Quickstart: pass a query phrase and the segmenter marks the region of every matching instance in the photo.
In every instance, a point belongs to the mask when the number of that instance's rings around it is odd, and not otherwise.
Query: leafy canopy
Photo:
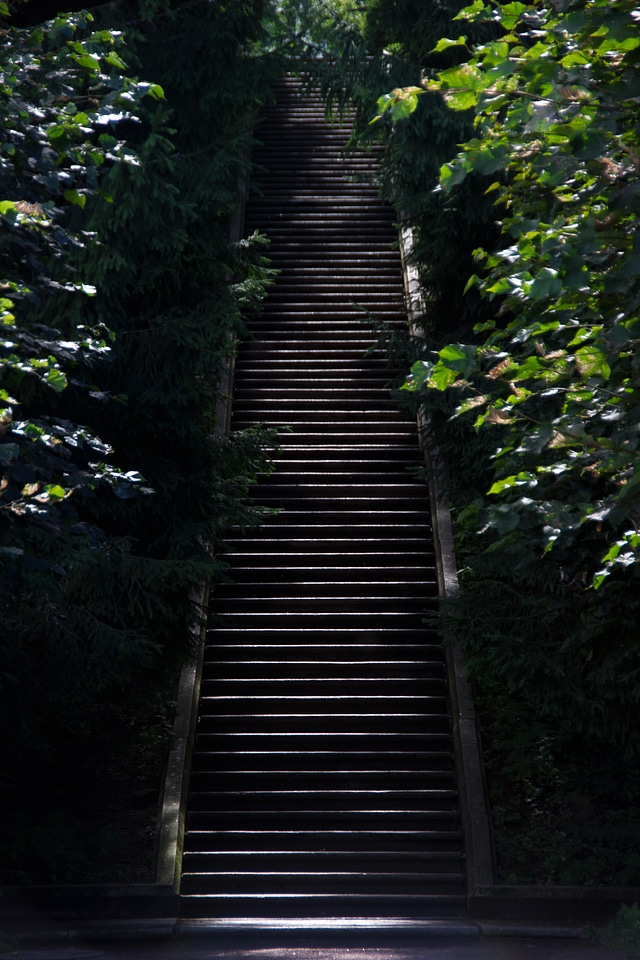
[[[459,392],[457,416],[474,416],[476,430],[494,430],[494,481],[483,504],[471,511],[478,528],[492,530],[500,541],[534,537],[542,552],[552,552],[590,587],[600,589],[608,577],[634,565],[639,555],[640,484],[638,347],[640,339],[640,236],[637,228],[640,205],[640,144],[636,119],[640,92],[638,15],[634,3],[509,3],[495,6],[478,0],[457,15],[461,22],[489,21],[501,27],[501,36],[468,50],[464,36],[439,43],[467,49],[467,60],[424,82],[425,89],[439,91],[451,109],[475,111],[475,135],[464,143],[458,156],[441,168],[440,189],[448,193],[473,172],[496,177],[488,189],[502,215],[503,247],[493,255],[477,249],[478,272],[468,282],[495,303],[494,318],[475,331],[485,338],[480,346],[448,345],[433,362],[418,362],[406,387],[413,391],[426,387]]]

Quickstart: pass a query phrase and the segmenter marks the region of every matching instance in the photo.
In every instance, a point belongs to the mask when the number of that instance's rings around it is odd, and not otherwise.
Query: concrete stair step
[[[207,830],[191,832],[192,850],[207,852],[212,848],[220,852],[244,850],[255,852],[266,850],[271,852],[281,850],[292,852],[298,850],[307,854],[330,851],[362,851],[374,856],[388,851],[395,857],[401,854],[425,850],[429,856],[438,853],[460,859],[460,832],[456,830],[343,830],[300,830],[293,828],[286,830]]]
[[[235,655],[244,659],[231,660],[230,651],[226,649],[223,661],[212,659],[206,661],[203,675],[205,680],[224,682],[273,681],[294,684],[305,681],[332,682],[353,680],[382,683],[386,680],[408,681],[417,679],[429,686],[429,682],[443,681],[443,672],[439,669],[434,670],[434,660],[359,661],[349,662],[337,660],[325,661],[308,658],[300,661],[295,659],[296,647],[286,646],[279,650],[292,651],[291,659],[281,660],[268,659],[268,652],[253,653],[253,659],[249,659],[250,651],[243,647]]]
[[[456,876],[455,882],[459,882],[462,856],[459,852],[438,852],[417,850],[396,852],[388,851],[350,850],[348,843],[343,850],[316,850],[312,851],[244,849],[240,847],[235,850],[223,852],[204,850],[190,852],[185,858],[185,873],[207,871],[213,874],[234,871],[250,877],[258,872],[301,873],[322,876],[329,872],[338,874],[373,873],[381,877],[392,874],[399,877],[418,874],[427,878],[433,874],[447,874],[450,883]]]
[[[449,919],[466,916],[466,900],[463,895],[429,894],[414,895],[396,894],[381,895],[348,893],[344,895],[311,893],[296,893],[289,895],[264,891],[253,895],[207,894],[193,894],[182,896],[181,910],[183,918],[223,917],[230,918],[268,918],[275,917],[283,919],[312,918],[369,918],[373,920],[383,918]]]
[[[303,750],[274,750],[271,744],[266,744],[264,751],[250,750],[241,753],[221,749],[207,751],[199,743],[194,772],[202,769],[211,774],[223,774],[230,775],[229,771],[242,772],[258,768],[263,772],[280,770],[283,765],[291,772],[307,772],[311,769],[323,775],[339,772],[350,773],[365,765],[377,770],[392,770],[393,764],[400,765],[405,772],[426,770],[452,773],[454,759],[446,752],[421,750],[373,751],[346,751],[334,752],[326,750],[312,749],[308,746]]]
[[[217,713],[213,715],[204,711],[200,718],[199,730],[204,734],[249,733],[253,737],[259,734],[273,733],[286,736],[292,729],[301,734],[315,734],[328,732],[341,735],[394,733],[421,734],[428,728],[431,733],[451,736],[448,718],[439,710],[430,714],[423,709],[417,712],[395,711],[352,714],[333,714],[318,712],[312,706],[307,713],[296,712],[282,713],[261,713],[251,716],[234,713],[227,714]],[[362,701],[359,706],[363,709],[373,707],[369,702]],[[452,801],[451,810],[456,809]]]
[[[208,631],[211,642],[205,651],[204,665],[219,662],[237,664],[242,656],[242,662],[252,663],[259,659],[269,662],[290,664],[299,670],[305,669],[306,660],[315,665],[341,663],[343,667],[355,671],[364,667],[371,668],[376,664],[386,671],[408,664],[425,664],[432,668],[444,669],[444,652],[441,646],[424,638],[427,633],[422,626],[413,630],[363,631],[357,628],[309,629],[305,631],[281,629],[259,628],[248,636],[246,631],[221,626]]]

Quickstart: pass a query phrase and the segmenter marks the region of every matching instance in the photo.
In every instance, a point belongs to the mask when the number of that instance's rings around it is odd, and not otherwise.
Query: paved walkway
[[[351,931],[347,934],[308,934],[270,932],[229,936],[217,931],[210,931],[170,936],[170,927],[158,927],[156,933],[162,935],[125,938],[106,938],[98,929],[83,938],[76,932],[66,933],[72,939],[65,939],[62,927],[57,933],[41,931],[37,939],[29,939],[33,931],[8,936],[2,944],[1,960],[9,960],[12,955],[18,960],[627,960],[630,953],[595,945],[579,936],[555,936],[543,935],[559,930],[538,925],[528,929],[503,927],[500,935],[472,935],[470,926],[457,935],[414,935],[407,937],[381,932]]]

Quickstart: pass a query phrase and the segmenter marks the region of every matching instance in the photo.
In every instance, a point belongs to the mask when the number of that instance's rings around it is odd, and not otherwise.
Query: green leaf
[[[556,296],[561,292],[563,284],[556,270],[548,267],[543,267],[536,275],[528,290],[529,295],[535,300],[541,300],[548,297]]]
[[[431,52],[441,52],[449,49],[453,47],[464,46],[466,45],[467,37],[461,35],[456,40],[445,38],[441,38]]]
[[[496,296],[500,296],[511,292],[513,288],[513,284],[510,278],[501,277],[494,283],[486,287],[487,292]]]
[[[501,40],[499,41],[493,41],[481,48],[482,62],[484,68],[495,66],[503,66],[509,57],[509,44]]]
[[[67,125],[63,124],[54,124],[47,129],[47,137],[50,143],[51,143],[55,146],[57,141],[60,140],[68,135]]]
[[[112,51],[107,56],[105,59],[105,62],[123,71],[127,69],[126,65],[122,59],[116,53]]]
[[[68,385],[67,377],[62,371],[56,368],[48,370],[44,376],[44,379],[50,387],[59,393],[63,391]]]
[[[453,344],[445,347],[439,351],[440,361],[446,366],[461,373],[466,377],[477,369],[476,347],[472,345],[467,345]]]
[[[50,498],[58,500],[63,499],[67,496],[68,492],[62,486],[55,484],[48,484],[44,487],[46,492]]]
[[[601,335],[603,329],[602,325],[595,325],[590,327],[588,326],[582,327],[577,330],[574,336],[567,345],[569,347],[577,346],[591,340],[595,337]]]
[[[450,386],[458,379],[459,373],[455,370],[439,361],[434,367],[428,382],[429,387],[442,391],[446,390]]]
[[[476,349],[473,345],[457,345],[448,345],[439,352],[439,360],[433,367],[427,386],[440,390],[444,390],[457,380],[460,374],[466,378],[477,368]]]
[[[551,440],[554,432],[551,423],[546,422],[525,434],[516,452],[524,454],[532,454],[539,455]]]
[[[470,90],[443,90],[442,93],[447,105],[452,110],[470,110],[475,106],[478,101],[478,97]]]
[[[533,379],[539,376],[543,370],[543,366],[542,362],[538,356],[532,355],[525,359],[522,363],[510,368],[508,372],[508,377],[510,381],[516,382]]]
[[[609,378],[611,370],[606,358],[600,349],[593,345],[589,345],[581,347],[577,350],[575,356],[577,369],[584,378],[595,376],[605,379]]]
[[[567,69],[573,66],[579,66],[588,65],[589,61],[585,53],[579,50],[575,50],[562,58],[560,62],[563,67]]]
[[[73,57],[79,66],[93,73],[98,73],[100,70],[100,60],[97,56],[85,53],[81,56],[75,55]]]
[[[478,15],[484,12],[489,13],[491,9],[485,5],[484,0],[473,0],[473,2],[459,11],[453,19],[458,20],[465,19],[472,20],[476,19]]]
[[[500,534],[508,534],[517,528],[520,524],[521,520],[520,515],[516,509],[511,504],[499,504],[491,509],[489,522],[488,525],[495,528]]]
[[[395,101],[390,105],[390,110],[393,122],[403,119],[407,119],[414,111],[417,105],[417,96],[411,100],[405,99]]]
[[[65,190],[63,195],[66,200],[71,203],[78,206],[84,210],[86,203],[86,195],[82,194],[75,190]]]
[[[523,13],[528,9],[527,5],[520,2],[510,2],[498,7],[498,17],[503,26],[508,30],[514,29]]]
[[[24,433],[28,438],[32,440],[36,440],[44,436],[45,432],[43,428],[33,423],[29,422],[24,425]]]
[[[484,147],[477,153],[473,156],[472,161],[474,167],[481,175],[489,175],[506,166],[508,162],[510,153],[509,147],[505,144],[499,144],[495,145],[491,144]]]
[[[440,170],[440,184],[445,191],[449,191],[459,184],[463,182],[470,171],[460,162],[453,163],[445,163]]]
[[[533,474],[525,472],[521,472],[495,482],[488,491],[488,495],[494,495],[502,493],[515,487],[525,487],[529,488],[537,484],[537,479]]]
[[[420,360],[415,362],[411,368],[411,372],[405,383],[403,384],[402,389],[410,391],[416,391],[422,389],[430,376],[433,369],[433,363]]]
[[[153,99],[160,100],[166,100],[164,90],[159,84],[149,84],[146,90],[146,94]]]
[[[479,93],[488,85],[489,81],[485,74],[473,63],[466,63],[459,66],[452,67],[439,73],[437,78],[444,88],[468,90]]]

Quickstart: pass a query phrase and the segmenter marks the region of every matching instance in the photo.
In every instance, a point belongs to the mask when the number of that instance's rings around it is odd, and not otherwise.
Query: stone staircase
[[[461,917],[465,912],[465,879],[444,659],[436,634],[423,623],[437,596],[427,488],[406,469],[423,464],[415,426],[390,401],[386,357],[370,349],[375,340],[366,313],[392,324],[406,324],[402,276],[392,213],[381,205],[368,180],[376,165],[370,154],[342,156],[349,129],[327,125],[319,97],[302,94],[298,80],[285,79],[260,131],[261,196],[250,199],[246,230],[258,228],[271,238],[271,259],[281,273],[237,358],[232,419],[234,429],[258,423],[287,427],[276,469],[255,491],[256,500],[282,510],[258,530],[229,540],[228,557],[234,582],[215,589],[210,608],[219,622],[208,631],[184,851],[181,908],[184,918],[382,918],[419,919]]]

